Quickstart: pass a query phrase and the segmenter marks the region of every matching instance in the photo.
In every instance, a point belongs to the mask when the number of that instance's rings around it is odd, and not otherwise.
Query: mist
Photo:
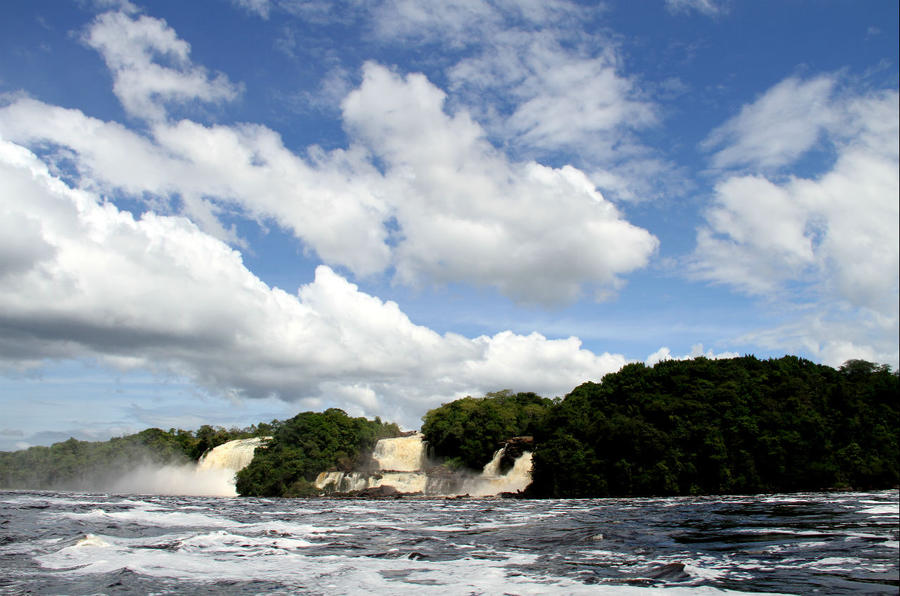
[[[234,481],[235,474],[233,470],[201,468],[197,463],[171,465],[145,464],[101,487],[99,491],[120,494],[137,494],[232,497],[237,496]]]

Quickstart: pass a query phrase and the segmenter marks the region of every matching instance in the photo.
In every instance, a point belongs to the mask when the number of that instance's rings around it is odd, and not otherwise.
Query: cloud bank
[[[0,145],[0,202],[4,222],[18,233],[3,236],[4,269],[0,305],[0,352],[6,365],[25,369],[48,359],[95,358],[121,368],[145,368],[187,378],[215,392],[238,397],[275,397],[309,406],[336,405],[356,412],[407,415],[467,393],[476,394],[500,387],[535,390],[548,395],[561,394],[587,378],[597,378],[623,365],[623,356],[587,352],[576,338],[550,340],[536,333],[524,336],[506,332],[471,339],[451,333],[442,335],[411,322],[398,306],[366,294],[325,265],[317,268],[315,279],[293,295],[266,285],[244,267],[239,253],[182,217],[146,213],[137,219],[91,192],[69,186],[27,149],[5,140]]]
[[[346,267],[361,277],[393,269],[396,281],[408,285],[460,283],[493,288],[521,303],[554,304],[574,301],[585,292],[607,294],[621,285],[622,275],[645,266],[659,243],[650,233],[629,223],[595,188],[584,173],[572,167],[552,168],[530,161],[512,161],[489,142],[483,129],[464,110],[450,115],[444,109],[445,94],[420,74],[401,76],[374,62],[364,65],[362,83],[343,100],[343,122],[351,137],[350,147],[327,152],[311,146],[304,157],[287,150],[277,133],[263,126],[247,124],[208,126],[189,120],[171,121],[165,118],[170,99],[212,102],[227,99],[235,87],[220,78],[212,81],[188,60],[188,48],[161,20],[111,12],[96,18],[85,38],[103,54],[115,75],[115,92],[130,113],[149,119],[147,135],[70,110],[19,97],[0,110],[0,131],[7,139],[33,147],[51,145],[59,150],[42,156],[59,168],[72,164],[82,187],[110,195],[126,193],[158,210],[179,210],[218,238],[241,245],[235,230],[222,224],[222,214],[235,213],[288,230],[327,264]],[[151,60],[171,57],[179,68],[164,67]]]

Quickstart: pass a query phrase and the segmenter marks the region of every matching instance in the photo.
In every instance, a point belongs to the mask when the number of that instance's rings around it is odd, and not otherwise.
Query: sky
[[[561,0],[157,0],[143,4],[119,0],[4,0],[0,19],[0,450],[12,450],[67,439],[102,440],[152,427],[242,426],[332,407],[417,428],[425,411],[462,396],[507,389],[557,397],[634,361],[650,364],[669,358],[796,355],[835,367],[854,357],[898,367],[898,2],[891,0],[659,0],[588,2]]]

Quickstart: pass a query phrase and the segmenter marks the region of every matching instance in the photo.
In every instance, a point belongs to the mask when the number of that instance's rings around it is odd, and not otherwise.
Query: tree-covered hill
[[[252,462],[237,474],[236,487],[239,495],[272,497],[308,496],[319,494],[312,483],[320,472],[332,469],[350,471],[362,465],[368,459],[378,439],[399,436],[401,431],[396,424],[383,422],[378,418],[371,420],[361,417],[351,418],[342,410],[333,408],[320,413],[314,412],[304,412],[280,424],[265,449],[257,449]]]
[[[464,397],[427,412],[423,419],[422,432],[434,455],[444,458],[450,466],[464,466],[477,471],[489,462],[501,442],[515,436],[534,435],[554,402],[531,393],[512,393],[507,390],[488,394],[482,398]]]
[[[849,361],[838,370],[791,356],[766,361],[749,356],[724,360],[663,361],[652,367],[633,363],[597,382],[580,385],[552,408],[536,434],[533,481],[528,493],[534,496],[571,497],[778,492],[840,488],[884,488],[898,485],[898,402],[900,395],[897,372],[863,361]]]

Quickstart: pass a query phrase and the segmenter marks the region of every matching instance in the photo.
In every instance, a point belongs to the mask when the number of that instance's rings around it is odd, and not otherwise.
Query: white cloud
[[[795,308],[816,310],[820,314],[804,318],[807,324],[804,338],[783,329],[774,336],[784,336],[780,347],[765,333],[770,345],[791,350],[806,349],[834,363],[835,354],[891,355],[895,364],[898,314],[898,270],[900,266],[900,218],[898,168],[900,120],[897,91],[884,91],[858,95],[832,93],[835,82],[820,78],[810,82],[784,81],[743,110],[740,117],[726,126],[728,144],[714,157],[722,163],[751,164],[760,167],[783,165],[802,155],[821,136],[835,147],[836,160],[823,174],[809,178],[793,177],[772,180],[760,174],[730,175],[716,185],[715,200],[706,213],[707,224],[698,231],[698,241],[694,256],[694,273],[701,278],[731,285],[743,290],[796,304]],[[824,115],[796,115],[803,121],[791,129],[799,139],[770,149],[760,139],[782,135],[778,133],[757,133],[751,123],[779,126],[779,121],[757,115],[774,113],[774,106],[789,100],[784,94],[787,89],[800,90],[797,101],[807,109],[816,104]],[[858,328],[852,331],[846,320],[858,320]]]
[[[272,7],[271,0],[231,0],[234,5],[256,14],[264,19],[268,19]]]
[[[128,193],[162,214],[176,207],[206,231],[237,246],[244,246],[234,229],[220,224],[223,213],[274,222],[291,232],[326,263],[347,267],[357,275],[371,275],[393,267],[398,281],[409,284],[461,282],[493,287],[520,302],[549,304],[576,300],[585,290],[606,296],[622,285],[621,276],[645,265],[658,244],[653,235],[626,222],[581,171],[571,167],[549,168],[534,162],[513,162],[489,143],[484,130],[463,109],[450,116],[444,110],[444,93],[419,74],[404,79],[375,64],[365,65],[362,87],[348,94],[342,110],[352,144],[348,149],[326,152],[312,146],[304,159],[286,149],[275,131],[257,125],[207,126],[188,120],[169,122],[165,110],[170,100],[199,99],[214,101],[232,96],[235,89],[223,76],[213,80],[189,59],[189,46],[162,20],[110,12],[97,18],[84,39],[102,53],[114,75],[116,92],[128,112],[152,119],[145,137],[117,124],[89,118],[77,110],[65,110],[21,97],[0,110],[0,134],[31,147],[52,147],[47,162],[63,171],[75,165],[82,188],[107,194]],[[552,71],[569,72],[557,86],[580,86],[597,73],[615,89],[617,80],[610,66],[591,67],[591,60],[569,64],[553,39],[533,53],[545,79]],[[513,9],[474,2],[442,7],[439,11],[487,11],[501,19],[513,13],[528,19],[559,19],[573,9],[566,3]],[[589,103],[597,120],[625,118],[617,107]],[[390,5],[408,18],[419,9],[433,20],[435,11],[400,2]],[[557,123],[552,130],[527,132],[537,138],[559,137],[567,127]],[[520,87],[534,87],[532,72],[524,74]]]
[[[567,28],[535,31],[500,30],[490,36],[477,54],[459,62],[448,71],[453,91],[483,120],[492,136],[520,153],[538,158],[565,156],[590,172],[595,181],[621,199],[647,198],[656,194],[659,185],[649,181],[671,175],[671,167],[640,142],[637,133],[658,124],[657,108],[634,81],[620,72],[618,49],[610,40],[594,36],[573,45]]]
[[[306,161],[287,150],[276,133],[260,125],[206,126],[186,120],[152,125],[149,139],[116,124],[89,118],[77,110],[68,110],[21,98],[0,109],[0,131],[9,139],[35,147],[51,143],[67,149],[59,155],[78,167],[83,187],[109,193],[124,192],[142,199],[148,193],[167,202],[180,199],[184,212],[215,236],[235,243],[234,233],[217,224],[216,210],[230,208],[260,220],[271,219],[292,232],[326,262],[346,266],[359,275],[377,274],[393,264],[398,281],[409,284],[465,282],[492,287],[524,303],[559,303],[577,299],[585,289],[607,291],[620,287],[622,275],[646,265],[658,242],[650,233],[627,222],[580,171],[568,166],[557,169],[530,162],[512,162],[487,141],[483,130],[464,111],[452,116],[443,111],[444,94],[420,74],[403,78],[378,65],[368,64],[361,87],[348,95],[343,105],[345,124],[355,143],[347,150],[323,151],[311,147]],[[389,247],[387,222],[392,217],[400,227]],[[374,154],[386,169],[380,173],[370,161]]]
[[[702,357],[709,359],[724,359],[740,357],[739,353],[728,351],[716,353],[711,349],[704,350],[704,346],[700,343],[692,346],[690,353],[679,356],[673,356],[669,348],[664,346],[655,352],[649,355],[645,360],[646,366],[652,366],[662,361],[673,360],[687,360]]]
[[[443,2],[419,2],[415,0],[389,0],[376,6],[373,12],[373,22],[377,35],[383,39],[412,39],[429,40],[437,37],[448,41],[453,45],[467,45],[479,36],[479,32],[491,27],[499,26],[504,17],[491,3],[478,0],[450,0]]]
[[[133,16],[124,12],[107,12],[97,17],[83,37],[84,42],[101,53],[114,77],[113,90],[127,112],[133,116],[150,120],[162,120],[166,115],[165,104],[185,104],[194,100],[212,103],[232,100],[241,90],[221,74],[211,79],[206,70],[191,63],[189,58],[190,48],[188,43],[178,38],[174,30],[163,20],[145,16]]]
[[[371,62],[365,67],[362,87],[348,95],[343,105],[345,122],[351,134],[382,160],[387,170],[385,193],[402,232],[394,257],[399,280],[414,284],[420,280],[461,281],[496,287],[502,292],[524,302],[549,303],[576,299],[586,284],[616,288],[619,275],[643,266],[657,246],[657,240],[644,230],[627,223],[580,170],[568,166],[557,169],[530,162],[512,162],[486,140],[484,131],[464,111],[451,116],[443,112],[444,94],[421,75],[401,77]]]
[[[820,144],[826,131],[830,128],[841,125],[841,115],[831,97],[837,81],[827,75],[805,81],[795,78],[788,78],[773,87],[751,104],[744,106],[740,113],[713,131],[701,145],[707,149],[721,148],[712,158],[713,165],[718,168],[745,166],[761,168],[775,168],[790,164],[815,145]]]
[[[143,137],[118,124],[90,118],[79,111],[61,108],[22,98],[0,109],[0,132],[9,139],[32,146],[59,145],[71,150],[60,155],[78,168],[81,186],[107,194],[126,193],[139,199],[150,193],[163,203],[151,202],[150,207],[165,211],[169,202],[182,201],[186,212],[207,231],[231,242],[234,236],[217,223],[212,198],[218,207],[237,209],[254,218],[270,220],[292,232],[328,262],[345,266],[363,275],[383,270],[390,258],[382,223],[386,208],[370,189],[369,178],[379,176],[373,167],[351,152],[316,153],[311,164],[287,150],[276,132],[261,126],[206,126],[186,120],[173,124],[158,123],[151,128],[152,138]]]
[[[461,57],[447,67],[451,106],[462,106],[485,128],[494,143],[505,147],[520,157],[555,163],[570,163],[588,172],[592,180],[613,198],[635,200],[654,198],[682,183],[674,167],[640,140],[640,133],[659,123],[658,108],[636,80],[623,74],[619,48],[609,35],[584,26],[604,10],[604,5],[587,6],[570,2],[525,2],[465,0],[432,3],[396,0],[380,4],[373,12],[376,34],[381,40],[407,44],[444,44],[459,49]]]
[[[20,224],[32,243],[52,247],[38,258],[20,259],[17,268],[8,269],[0,291],[0,354],[6,366],[31,367],[47,359],[90,358],[182,376],[217,393],[239,397],[276,396],[286,401],[337,406],[364,413],[403,412],[405,424],[415,425],[414,417],[444,400],[506,387],[560,395],[586,379],[597,379],[624,364],[624,357],[585,351],[576,338],[550,340],[536,334],[521,336],[506,332],[470,339],[454,334],[441,335],[411,322],[398,306],[366,294],[327,267],[319,266],[315,279],[293,295],[265,285],[242,265],[241,255],[182,218],[147,213],[138,220],[88,191],[73,189],[51,174],[32,152],[4,140],[0,144],[0,221]],[[6,263],[8,246],[0,243]]]
[[[687,13],[694,11],[710,16],[714,16],[728,11],[728,0],[665,0],[666,8],[673,13]]]
[[[841,304],[816,305],[807,313],[801,313],[790,322],[771,328],[750,332],[737,340],[759,346],[764,349],[779,350],[789,353],[802,352],[829,366],[838,367],[850,359],[861,359],[877,363],[886,363],[895,368],[900,367],[900,351],[897,340],[900,334],[896,317],[887,317],[866,309],[854,309]]]

